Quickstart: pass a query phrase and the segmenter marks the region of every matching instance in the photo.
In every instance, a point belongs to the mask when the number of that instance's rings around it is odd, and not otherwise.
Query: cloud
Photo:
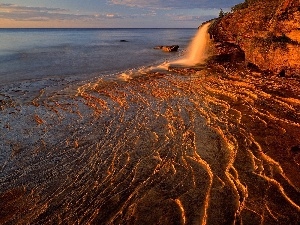
[[[36,7],[21,6],[12,4],[0,4],[0,18],[13,20],[18,21],[38,21],[61,20],[83,20],[85,21],[90,20],[109,19],[122,18],[122,16],[115,14],[108,13],[104,14],[89,15],[85,14],[79,14],[73,13],[68,10],[59,8]]]
[[[170,18],[174,21],[197,21],[195,22],[203,21],[207,21],[216,17],[215,15],[203,15],[199,16],[187,15],[178,15],[176,16],[170,16]]]
[[[40,7],[29,7],[21,6],[13,4],[1,4],[0,2],[0,12],[8,12],[6,13],[13,12],[18,12],[22,13],[37,12],[58,13],[62,13],[67,11],[68,10],[58,8],[54,8]]]
[[[235,5],[235,4],[243,2],[243,0],[110,0],[111,4],[125,5],[133,7],[151,8],[160,9],[185,9],[204,8],[229,8]]]

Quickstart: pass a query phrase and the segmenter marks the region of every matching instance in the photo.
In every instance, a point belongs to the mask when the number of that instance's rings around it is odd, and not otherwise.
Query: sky
[[[243,2],[245,0],[0,0],[0,28],[193,28],[197,27],[204,21],[217,17],[221,9],[224,11],[230,11],[230,8],[236,4]]]

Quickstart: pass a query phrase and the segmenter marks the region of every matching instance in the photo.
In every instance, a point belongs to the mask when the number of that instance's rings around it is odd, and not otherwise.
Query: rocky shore
[[[4,97],[1,101],[1,128],[0,224],[150,224],[268,224],[300,224],[299,192],[300,140],[300,97],[299,78],[284,78],[248,69],[243,63],[232,66],[226,63],[209,62],[205,67],[192,69],[174,68],[164,73],[149,73],[126,80],[100,80],[73,87],[51,88],[44,82],[44,88],[29,95],[31,89],[27,85],[0,91]],[[23,91],[27,101],[18,99],[17,90]]]
[[[281,13],[285,5],[296,17],[298,13],[294,10],[295,1],[268,2],[262,0],[240,5],[236,12],[217,19],[211,28],[210,33],[214,41],[213,46],[214,55],[198,68],[173,68],[158,72],[151,71],[123,79],[116,77],[108,77],[80,83],[64,80],[29,81],[16,86],[0,88],[0,224],[143,224],[148,225],[194,224],[225,225],[229,224],[244,225],[260,224],[269,225],[298,225],[300,221],[300,83],[297,60],[282,53],[286,60],[282,61],[271,60],[267,53],[265,60],[260,60],[261,48],[254,44],[259,32],[254,31],[248,39],[240,39],[234,35],[239,29],[233,29],[235,25],[240,26],[243,36],[251,33],[241,21],[234,21],[259,6],[268,5],[271,12]],[[271,55],[279,54],[283,49],[272,49],[278,42],[273,39],[271,46],[267,46]],[[299,46],[296,42],[288,43],[284,42],[291,52]],[[257,29],[269,29],[258,25]],[[253,45],[254,51],[247,48]],[[245,24],[251,23],[245,18]]]
[[[220,46],[224,45],[226,47],[231,46],[236,49],[240,50],[239,54],[243,53],[246,57],[242,60],[266,72],[288,77],[300,77],[300,2],[297,0],[248,0],[232,8],[233,12],[220,16],[212,25],[209,32],[214,41],[219,43]]]

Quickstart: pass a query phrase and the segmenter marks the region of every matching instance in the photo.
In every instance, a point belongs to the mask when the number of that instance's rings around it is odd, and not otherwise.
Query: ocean
[[[185,49],[197,30],[195,29],[0,29],[0,84],[16,82],[34,79],[40,79],[56,77],[76,77],[79,79],[88,79],[94,77],[113,74],[125,70],[134,69],[160,63],[179,56]],[[161,45],[180,45],[179,53],[168,53],[153,49],[154,47]],[[120,41],[125,39],[125,43]]]

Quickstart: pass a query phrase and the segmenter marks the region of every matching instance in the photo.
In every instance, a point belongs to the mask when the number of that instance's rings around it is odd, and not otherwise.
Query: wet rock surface
[[[161,49],[162,51],[169,52],[176,52],[179,48],[179,46],[177,45],[172,45],[170,46],[157,46],[153,48],[156,49]]]
[[[164,73],[149,73],[123,81],[109,78],[75,86],[71,85],[55,86],[55,82],[23,85],[1,88],[0,155],[0,224],[213,224],[300,224],[300,194],[298,146],[300,142],[300,96],[299,79],[265,75],[264,73],[250,70],[241,64],[239,69],[215,62],[199,69],[172,69]]]

